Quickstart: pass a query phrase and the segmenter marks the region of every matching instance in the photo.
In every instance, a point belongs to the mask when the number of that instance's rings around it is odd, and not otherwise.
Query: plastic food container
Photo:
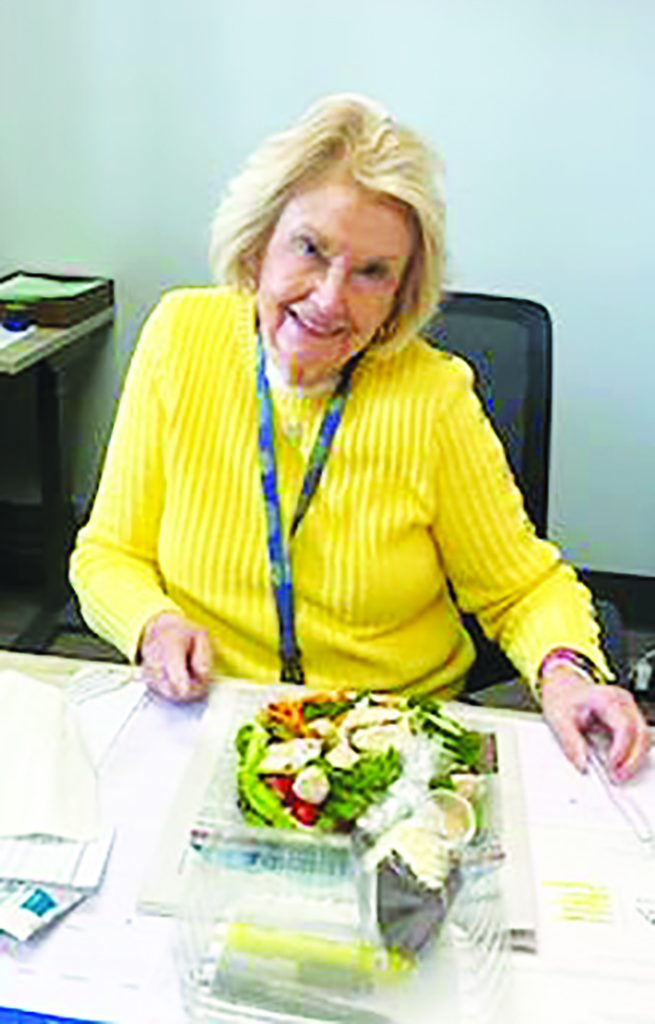
[[[502,1024],[509,1018],[509,973],[498,871],[500,853],[497,796],[492,771],[478,785],[473,821],[456,794],[441,796],[418,791],[390,816],[379,809],[363,816],[350,834],[330,834],[308,829],[254,827],[244,823],[238,809],[234,781],[237,769],[235,738],[240,727],[267,698],[261,687],[256,694],[241,693],[223,718],[225,735],[217,750],[216,768],[189,838],[186,887],[179,914],[179,970],[186,1005],[191,1021],[261,1024],[299,1024],[306,1021],[363,1024],[419,1024],[441,1020],[451,1023]]]

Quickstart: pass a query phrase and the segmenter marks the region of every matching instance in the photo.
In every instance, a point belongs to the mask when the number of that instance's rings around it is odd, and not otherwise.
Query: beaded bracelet
[[[595,683],[600,682],[600,675],[598,670],[592,661],[584,655],[574,650],[567,648],[557,648],[550,651],[543,660],[539,669],[538,676],[540,684],[543,680],[543,674],[546,669],[556,664],[561,664],[568,665],[584,673],[585,676]]]

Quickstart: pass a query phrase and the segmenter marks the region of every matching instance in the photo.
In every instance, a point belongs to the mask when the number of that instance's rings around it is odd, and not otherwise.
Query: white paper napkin
[[[95,839],[99,828],[99,804],[96,772],[83,740],[77,720],[62,691],[57,687],[43,683],[14,670],[0,671],[0,836],[46,835],[83,841]]]

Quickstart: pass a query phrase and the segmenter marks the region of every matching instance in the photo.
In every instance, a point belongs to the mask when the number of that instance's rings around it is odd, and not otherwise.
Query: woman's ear
[[[260,253],[253,253],[244,257],[242,263],[243,277],[244,281],[253,292],[256,292],[258,288],[262,261]]]

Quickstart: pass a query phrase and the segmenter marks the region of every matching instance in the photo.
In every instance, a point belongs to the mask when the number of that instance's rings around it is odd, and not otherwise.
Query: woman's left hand
[[[621,783],[632,777],[646,760],[651,746],[651,740],[648,726],[631,693],[620,686],[587,682],[576,670],[560,667],[544,679],[542,685],[542,704],[544,717],[555,734],[565,754],[579,770],[585,771],[588,757],[588,741],[584,734],[596,724],[610,734],[611,742],[607,758],[607,767],[611,780]]]

